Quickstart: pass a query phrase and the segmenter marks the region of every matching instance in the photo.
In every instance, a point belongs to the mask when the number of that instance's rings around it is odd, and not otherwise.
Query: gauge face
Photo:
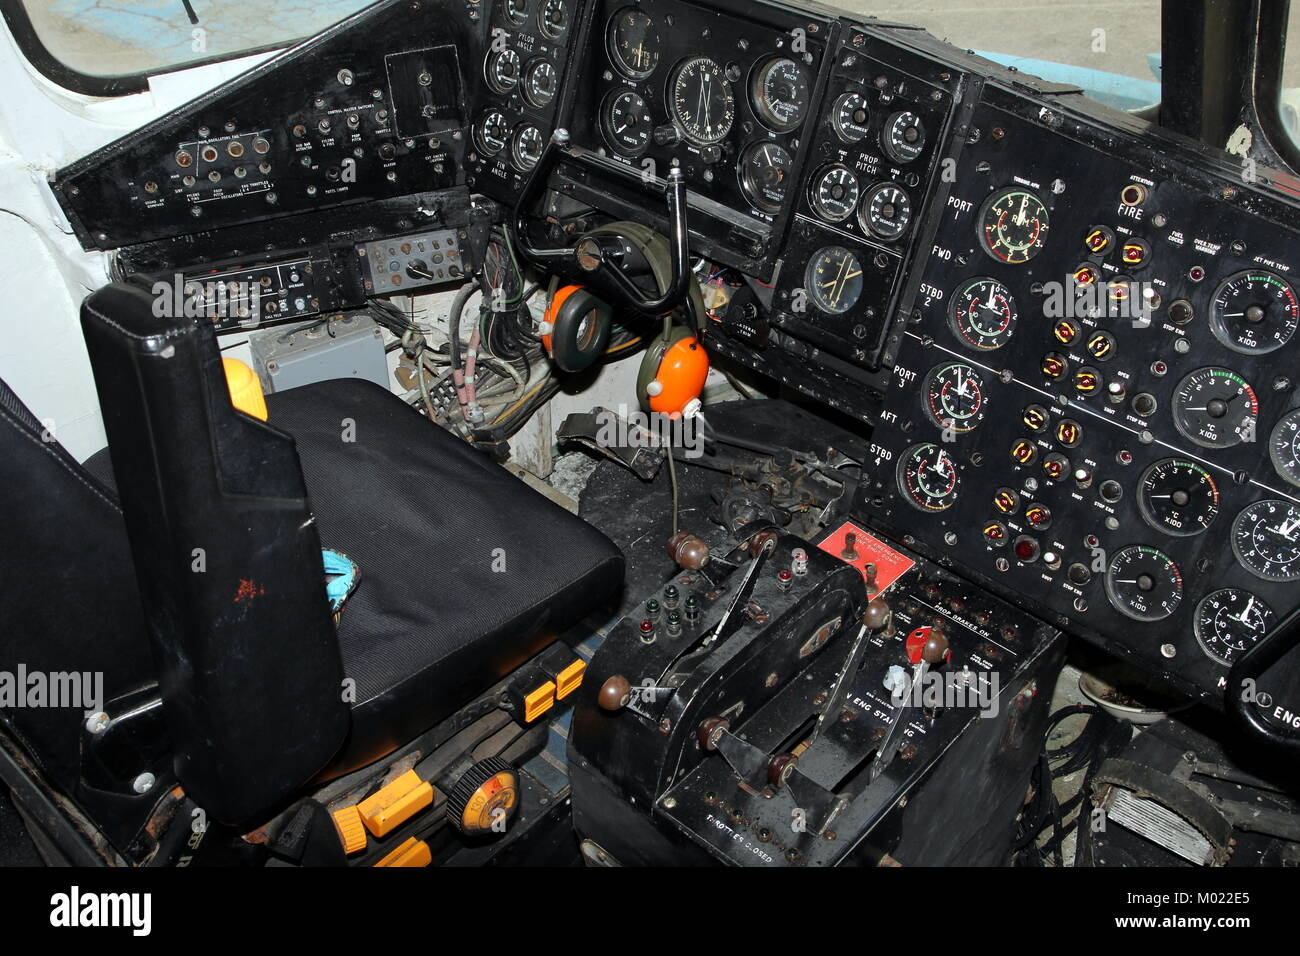
[[[508,121],[500,111],[492,110],[485,114],[476,126],[474,132],[475,141],[479,150],[486,155],[495,155],[505,149],[508,141],[509,133]]]
[[[861,93],[850,92],[841,95],[834,103],[832,115],[832,124],[836,133],[842,141],[852,144],[862,141],[869,133],[868,125],[870,117],[867,100]]]
[[[656,70],[660,59],[660,38],[658,30],[652,18],[642,10],[629,6],[616,13],[610,21],[607,37],[609,52],[614,63],[619,70],[634,79],[646,79]]]
[[[984,202],[979,219],[979,229],[982,246],[989,255],[1001,262],[1014,265],[1024,264],[1036,256],[1042,249],[1049,230],[1050,218],[1047,208],[1034,192],[1016,187],[996,191]]]
[[[1249,438],[1253,440],[1259,409],[1257,397],[1249,384],[1236,373],[1226,368],[1208,367],[1192,372],[1181,381],[1173,395],[1172,410],[1176,427],[1185,437],[1203,447],[1220,449],[1234,446]]]
[[[851,216],[859,200],[860,188],[856,176],[845,166],[837,164],[828,167],[817,174],[812,184],[810,197],[813,208],[823,218],[832,222],[840,222]]]
[[[699,145],[716,144],[725,138],[732,128],[735,118],[735,105],[733,92],[721,66],[711,58],[702,56],[686,60],[676,68],[669,85],[671,111],[688,139]]]
[[[956,465],[945,448],[933,443],[923,443],[911,447],[903,455],[898,465],[897,480],[901,492],[908,501],[921,511],[936,512],[947,510],[956,502],[960,483]]]
[[[565,0],[543,0],[538,15],[538,25],[543,35],[552,40],[559,40],[567,32],[570,22],[570,15]]]
[[[1145,470],[1139,481],[1139,506],[1143,518],[1155,529],[1174,536],[1189,537],[1205,531],[1217,516],[1219,507],[1219,491],[1210,473],[1198,464],[1182,459],[1170,458],[1154,463]]]
[[[1218,662],[1230,667],[1238,656],[1243,654],[1271,629],[1275,621],[1274,611],[1262,600],[1248,591],[1237,588],[1225,588],[1213,592],[1203,598],[1197,606],[1193,623],[1195,636],[1207,655]]]
[[[785,57],[779,57],[767,61],[754,73],[751,85],[751,99],[756,115],[767,126],[777,132],[788,132],[798,127],[803,121],[807,111],[809,96],[809,80],[803,68],[793,60]]]
[[[498,93],[505,94],[510,92],[519,85],[521,64],[519,54],[511,48],[506,48],[490,55],[485,64],[485,77],[490,87]]]
[[[891,183],[881,183],[868,191],[859,210],[859,222],[864,230],[883,240],[892,241],[899,239],[907,230],[912,218],[912,208],[910,198],[905,191]]]
[[[525,98],[534,108],[542,109],[549,105],[554,99],[558,89],[558,72],[555,65],[549,59],[541,58],[529,64],[525,72],[523,92]]]
[[[754,143],[743,152],[739,166],[740,185],[746,198],[755,206],[768,213],[778,213],[785,202],[788,177],[793,164],[793,159],[788,151],[777,143]]]
[[[816,253],[808,265],[806,282],[813,303],[825,313],[835,315],[848,311],[860,298],[864,283],[862,266],[856,256],[848,250],[841,247],[827,247]]]
[[[985,385],[979,373],[970,365],[962,362],[949,362],[935,367],[928,374],[924,382],[925,408],[928,417],[938,427],[960,433],[972,432],[985,418]]]
[[[602,107],[601,120],[607,140],[617,152],[627,155],[638,155],[649,145],[653,130],[653,124],[646,101],[637,93],[631,91],[615,92],[610,93]]]
[[[914,112],[902,111],[891,115],[886,121],[881,135],[883,148],[888,157],[898,163],[909,163],[919,156],[926,140],[926,132],[920,119]]]
[[[532,170],[538,163],[543,153],[545,144],[542,132],[534,125],[524,125],[517,130],[512,140],[511,147],[511,157],[516,167],[525,172]]]
[[[1014,332],[1018,317],[1015,299],[1004,284],[992,278],[978,277],[963,282],[950,298],[950,324],[958,338],[969,346],[985,351],[995,350],[1007,344]]]
[[[1282,478],[1293,485],[1300,486],[1300,408],[1286,414],[1275,426],[1270,438],[1270,455],[1275,469]]]
[[[523,23],[528,19],[530,3],[530,0],[506,0],[505,8],[508,18],[513,22],[517,24]]]
[[[1300,303],[1292,286],[1276,274],[1255,270],[1242,272],[1230,277],[1219,286],[1211,303],[1210,328],[1223,345],[1244,354],[1265,354],[1276,350],[1289,342],[1300,324]]]
[[[1105,590],[1112,605],[1123,614],[1135,620],[1149,622],[1162,620],[1172,615],[1182,601],[1183,585],[1181,574],[1176,564],[1164,553],[1148,546],[1129,546],[1115,555],[1108,566],[1105,578]]]
[[[1232,536],[1234,553],[1242,565],[1255,575],[1268,581],[1285,582],[1300,580],[1300,508],[1289,502],[1277,499],[1267,499],[1254,503],[1241,512],[1234,523]]]

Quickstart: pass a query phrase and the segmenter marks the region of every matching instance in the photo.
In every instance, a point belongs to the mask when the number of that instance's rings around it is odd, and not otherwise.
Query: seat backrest
[[[58,423],[45,427],[4,383],[0,380],[0,669],[9,681],[10,693],[0,696],[0,718],[43,774],[67,795],[76,796],[81,776],[81,739],[88,709],[148,688],[155,678],[123,515],[114,496],[81,467],[54,438]],[[49,685],[55,675],[91,675],[88,684],[78,683],[78,698],[102,695],[103,700],[47,700],[27,699],[35,674]]]
[[[82,319],[152,645],[169,734],[176,751],[175,772],[189,795],[217,822],[243,823],[272,808],[318,772],[343,742],[349,722],[337,636],[326,604],[320,544],[292,438],[233,409],[211,320],[179,317],[184,309],[154,309],[158,299],[144,282],[113,283],[90,296],[82,306]]]

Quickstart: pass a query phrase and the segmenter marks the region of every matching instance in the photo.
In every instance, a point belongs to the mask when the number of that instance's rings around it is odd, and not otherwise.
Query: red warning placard
[[[818,545],[820,549],[857,567],[865,578],[867,564],[875,565],[877,593],[882,593],[904,574],[914,566],[915,562],[878,539],[852,522],[846,522]],[[854,536],[852,544],[852,554],[846,554],[849,534]]]

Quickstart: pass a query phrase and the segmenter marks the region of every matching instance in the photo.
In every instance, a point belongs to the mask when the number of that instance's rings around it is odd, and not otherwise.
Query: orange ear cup
[[[548,355],[553,355],[553,330],[560,311],[566,300],[575,293],[581,291],[583,287],[576,285],[570,285],[559,288],[553,297],[544,316],[544,326],[545,330],[542,336],[543,345]]]
[[[650,411],[675,417],[680,416],[702,393],[710,368],[709,360],[705,350],[695,337],[689,336],[679,340],[669,347],[661,360],[655,379],[660,387],[658,393],[649,397]]]

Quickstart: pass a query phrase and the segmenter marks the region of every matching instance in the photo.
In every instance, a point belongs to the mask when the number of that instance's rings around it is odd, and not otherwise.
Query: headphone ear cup
[[[606,352],[612,331],[613,317],[612,309],[607,303],[583,289],[575,289],[557,306],[550,317],[549,348],[552,358],[560,369],[567,373],[581,372],[596,363]]]

